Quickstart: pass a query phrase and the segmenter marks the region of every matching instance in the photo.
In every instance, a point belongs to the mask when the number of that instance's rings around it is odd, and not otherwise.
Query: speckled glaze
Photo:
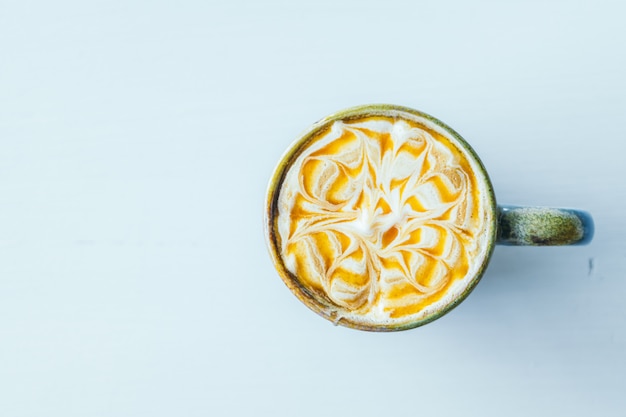
[[[579,210],[537,207],[498,206],[498,236],[497,243],[505,245],[544,246],[581,245],[588,244],[592,240],[594,230],[592,218],[588,213]]]
[[[271,178],[267,190],[265,210],[265,223],[266,239],[271,257],[280,276],[289,289],[306,305],[315,312],[335,324],[357,329],[371,331],[394,331],[410,329],[423,325],[439,318],[449,312],[468,296],[485,272],[496,243],[508,245],[578,245],[588,243],[593,235],[593,225],[590,215],[577,210],[527,207],[497,206],[491,182],[483,165],[471,146],[456,132],[438,119],[413,109],[393,105],[379,104],[355,107],[338,112],[319,121],[304,132],[287,150],[277,165]],[[485,242],[487,254],[466,288],[460,295],[432,314],[414,321],[400,325],[380,325],[359,323],[337,314],[337,308],[327,300],[315,295],[290,272],[282,259],[276,227],[277,211],[277,202],[282,184],[288,169],[317,131],[335,122],[365,115],[379,114],[387,111],[397,111],[406,112],[423,118],[445,130],[477,163],[478,169],[484,177],[482,188],[487,197],[489,216],[495,224]]]

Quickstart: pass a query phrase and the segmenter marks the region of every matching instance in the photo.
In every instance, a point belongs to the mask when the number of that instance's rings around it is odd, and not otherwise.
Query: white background
[[[0,416],[332,416],[469,415],[492,416],[623,416],[626,409],[626,197],[624,158],[626,99],[626,8],[621,1],[428,2],[408,1],[64,1],[0,0]],[[473,145],[491,174],[499,202],[581,208],[594,214],[597,236],[590,246],[557,248],[497,248],[485,277],[470,297],[449,315],[422,328],[393,334],[374,334],[336,327],[309,311],[288,291],[273,268],[265,246],[262,221],[265,188],[275,163],[292,140],[315,120],[348,106],[382,102],[418,108],[447,122]]]

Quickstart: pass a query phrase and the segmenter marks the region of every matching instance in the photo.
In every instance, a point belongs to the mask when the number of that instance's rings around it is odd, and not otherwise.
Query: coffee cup
[[[274,170],[267,192],[265,211],[266,240],[276,269],[288,288],[310,309],[336,324],[368,331],[398,331],[420,326],[443,316],[467,297],[485,272],[495,244],[518,245],[580,245],[591,241],[594,223],[587,213],[579,210],[537,207],[498,206],[488,174],[476,153],[460,135],[438,119],[416,110],[394,105],[365,105],[341,111],[312,124],[287,150]]]

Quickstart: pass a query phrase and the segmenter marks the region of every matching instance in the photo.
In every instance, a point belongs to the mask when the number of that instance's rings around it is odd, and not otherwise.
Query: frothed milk
[[[386,109],[333,120],[311,131],[285,167],[271,214],[270,226],[280,260],[300,291],[319,305],[318,310],[335,321],[344,320],[357,327],[381,326],[392,328],[425,319],[447,308],[471,288],[489,253],[489,240],[494,234],[493,207],[489,199],[489,183],[475,156],[450,131],[426,117],[396,109]]]

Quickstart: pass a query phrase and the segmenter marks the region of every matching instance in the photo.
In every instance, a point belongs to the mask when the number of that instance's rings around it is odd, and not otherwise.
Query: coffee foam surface
[[[280,244],[279,250],[285,266],[308,291],[332,306],[332,314],[337,320],[345,318],[355,323],[392,326],[415,321],[437,312],[460,296],[472,281],[487,256],[493,221],[483,173],[474,158],[445,130],[426,119],[410,114],[391,113],[336,121],[315,134],[287,169],[277,202],[276,226]]]

